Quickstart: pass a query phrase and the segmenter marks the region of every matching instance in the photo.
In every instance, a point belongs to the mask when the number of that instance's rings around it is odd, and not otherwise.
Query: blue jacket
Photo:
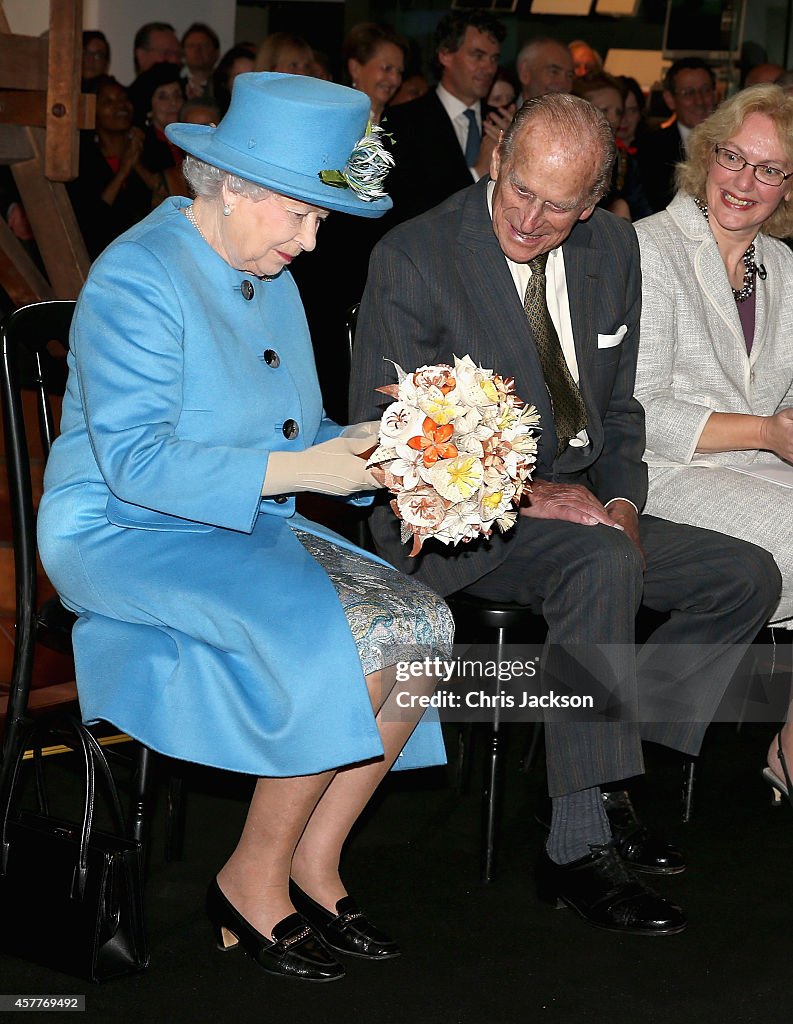
[[[67,605],[80,615],[74,634],[77,680],[84,719],[107,719],[153,748],[176,757],[258,775],[306,774],[380,755],[382,751],[353,638],[331,581],[298,540],[292,526],[321,536],[329,531],[295,515],[294,497],[283,502],[259,497],[270,451],[299,450],[338,435],[342,428],[324,417],[308,331],[296,287],[288,271],[266,282],[233,269],[200,238],[180,211],[188,201],[173,197],[109,247],[94,265],[79,300],[72,329],[69,376],[61,429],[48,463],[39,520],[39,543],[45,569]],[[442,762],[443,752],[437,723],[422,725],[404,750],[399,767]]]

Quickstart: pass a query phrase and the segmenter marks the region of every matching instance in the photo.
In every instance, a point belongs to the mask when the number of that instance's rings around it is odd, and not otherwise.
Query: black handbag
[[[13,765],[7,766],[1,808],[0,849],[0,952],[33,961],[74,976],[97,982],[145,968],[148,961],[143,919],[141,843],[126,837],[118,792],[103,751],[92,734],[75,717],[60,716],[67,743],[83,755],[85,790],[82,822],[70,822],[50,815],[44,789],[41,750],[45,728],[33,725],[21,738]],[[20,809],[20,769],[25,749],[33,745],[39,808],[37,813]],[[101,831],[93,825],[97,766],[104,777],[115,832]]]

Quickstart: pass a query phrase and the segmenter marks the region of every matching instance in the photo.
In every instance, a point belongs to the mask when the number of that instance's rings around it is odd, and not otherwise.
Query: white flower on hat
[[[366,134],[357,142],[343,170],[323,170],[319,172],[319,179],[326,185],[339,188],[349,188],[360,199],[365,202],[372,202],[385,198],[384,181],[394,163],[394,157],[384,147],[380,136],[383,131],[381,127],[370,122],[367,126]]]

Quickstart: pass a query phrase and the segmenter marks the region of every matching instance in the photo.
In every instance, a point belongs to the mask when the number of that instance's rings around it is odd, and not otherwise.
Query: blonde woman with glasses
[[[793,334],[793,254],[780,239],[793,235],[793,99],[775,85],[757,85],[735,95],[691,132],[688,159],[677,167],[678,193],[665,211],[637,223],[643,274],[643,306],[636,392],[646,411],[649,494],[644,512],[676,521],[715,530],[755,543],[772,553],[782,574],[784,589],[770,622],[793,629],[793,360],[790,353]],[[789,724],[772,741],[763,775],[776,793],[793,801],[793,725]]]

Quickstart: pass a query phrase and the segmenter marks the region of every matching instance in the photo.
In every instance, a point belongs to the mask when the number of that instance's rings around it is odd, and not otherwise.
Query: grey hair
[[[553,44],[563,49],[567,49],[566,45],[559,40],[549,36],[532,38],[524,43],[519,51],[515,60],[516,67],[525,62],[529,63],[534,56],[536,51],[549,44]]]
[[[501,143],[502,160],[512,156],[518,138],[533,122],[542,122],[551,129],[557,148],[570,154],[594,151],[597,157],[597,174],[589,195],[581,198],[589,205],[594,205],[608,193],[611,187],[611,175],[616,152],[614,137],[608,123],[602,113],[586,100],[568,94],[548,93],[528,100],[520,107],[505,133]]]
[[[217,167],[187,153],[182,165],[183,175],[196,196],[209,199],[219,198],[225,185],[232,192],[257,201],[266,198],[275,191]]]

